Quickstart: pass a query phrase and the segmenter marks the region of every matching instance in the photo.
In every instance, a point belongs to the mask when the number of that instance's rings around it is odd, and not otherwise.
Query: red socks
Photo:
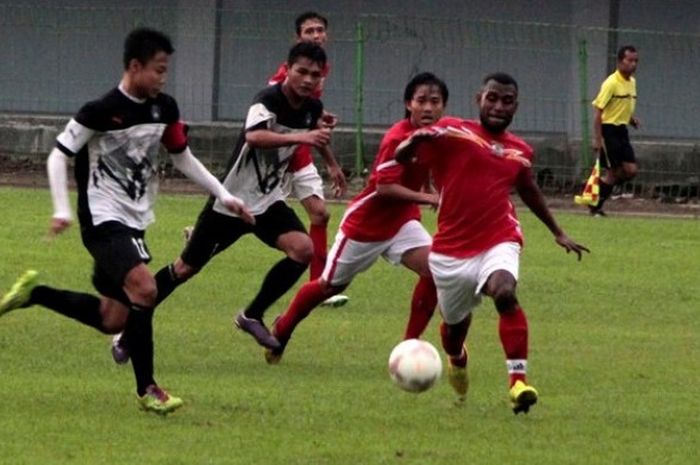
[[[281,314],[275,324],[275,330],[274,334],[280,342],[285,343],[290,337],[296,326],[305,318],[309,315],[311,311],[328,297],[323,291],[319,280],[314,280],[303,285],[298,291],[287,310]]]
[[[312,241],[314,251],[310,266],[310,281],[320,278],[326,263],[327,253],[327,225],[319,225],[311,224],[309,230],[309,235]]]
[[[411,305],[411,311],[405,332],[404,339],[420,338],[427,326],[433,314],[437,304],[437,292],[432,278],[420,277],[414,289]]]
[[[525,314],[520,306],[516,306],[515,311],[510,312],[500,313],[499,326],[499,334],[505,354],[509,377],[509,387],[519,380],[525,382],[527,366],[528,346],[528,326]]]

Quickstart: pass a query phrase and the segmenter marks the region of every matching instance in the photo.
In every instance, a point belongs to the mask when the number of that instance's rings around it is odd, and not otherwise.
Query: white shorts
[[[324,199],[323,182],[321,177],[315,165],[310,163],[298,171],[285,174],[282,184],[282,189],[286,196],[290,195],[300,200],[313,196]]]
[[[356,275],[368,269],[381,256],[394,265],[399,265],[404,253],[410,250],[421,247],[429,247],[433,239],[418,220],[411,220],[403,225],[394,237],[386,241],[370,242],[360,242],[348,238],[340,230],[336,236],[335,241],[328,255],[322,278],[331,285],[336,286],[349,284]]]
[[[456,324],[465,319],[481,301],[481,291],[490,275],[496,271],[503,270],[509,272],[517,282],[519,271],[519,261],[521,246],[514,242],[506,242],[497,245],[479,255],[465,259],[456,258],[432,252],[429,256],[429,265],[437,290],[439,304],[444,321],[448,324]]]

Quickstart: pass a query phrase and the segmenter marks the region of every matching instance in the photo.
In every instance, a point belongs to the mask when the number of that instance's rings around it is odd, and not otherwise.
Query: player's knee
[[[422,278],[428,279],[432,280],[433,278],[428,264],[427,262],[425,263],[420,265],[416,270],[417,274]]]
[[[634,178],[637,174],[638,173],[638,169],[637,165],[633,164],[632,164],[625,166],[623,169],[623,175],[625,180],[630,180]]]
[[[324,226],[328,224],[330,219],[330,213],[326,210],[324,205],[323,210],[317,211],[309,211],[309,217],[312,224],[317,225]]]
[[[317,225],[327,225],[330,219],[330,214],[328,211],[324,200],[316,196],[313,195],[303,200],[302,203],[307,213],[312,224]]]
[[[287,254],[291,259],[296,261],[300,263],[309,264],[313,258],[314,252],[313,245],[309,238],[309,241],[300,241],[294,244],[287,250]]]
[[[149,308],[154,306],[155,304],[158,292],[155,278],[138,284],[130,290],[130,297],[133,303]]]
[[[128,308],[121,303],[110,299],[105,299],[103,298],[101,303],[100,310],[102,319],[100,328],[98,329],[103,333],[112,335],[123,331],[126,325],[128,314]]]
[[[514,288],[507,286],[503,286],[495,291],[493,294],[493,298],[494,302],[496,308],[499,313],[504,313],[509,312],[514,310],[517,304],[517,300]]]

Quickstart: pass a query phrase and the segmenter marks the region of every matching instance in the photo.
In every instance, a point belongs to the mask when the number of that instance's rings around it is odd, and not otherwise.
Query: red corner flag
[[[596,207],[599,200],[600,178],[600,160],[596,158],[596,162],[588,179],[584,187],[582,194],[574,196],[574,202],[579,205],[591,206]]]

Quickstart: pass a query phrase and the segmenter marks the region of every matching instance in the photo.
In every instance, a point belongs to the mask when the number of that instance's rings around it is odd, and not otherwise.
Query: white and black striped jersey
[[[297,109],[292,108],[282,91],[281,83],[266,88],[257,94],[249,109],[244,127],[240,134],[226,173],[222,183],[232,195],[239,197],[254,215],[262,214],[273,203],[286,197],[280,185],[288,166],[289,160],[298,145],[297,144],[270,149],[252,148],[245,141],[245,132],[261,129],[266,129],[279,133],[305,132],[315,128],[324,108],[320,100],[309,98]],[[231,216],[236,216],[225,208],[218,199],[213,201],[213,209],[219,213]]]
[[[57,147],[68,156],[75,156],[75,175],[78,187],[78,217],[83,228],[100,224],[109,221],[116,221],[138,230],[143,230],[155,220],[153,210],[158,184],[157,176],[159,147],[162,142],[170,153],[180,153],[188,146],[184,126],[179,120],[179,112],[176,101],[166,94],[160,94],[156,97],[140,100],[127,96],[118,86],[99,99],[85,104],[57,138]]]

